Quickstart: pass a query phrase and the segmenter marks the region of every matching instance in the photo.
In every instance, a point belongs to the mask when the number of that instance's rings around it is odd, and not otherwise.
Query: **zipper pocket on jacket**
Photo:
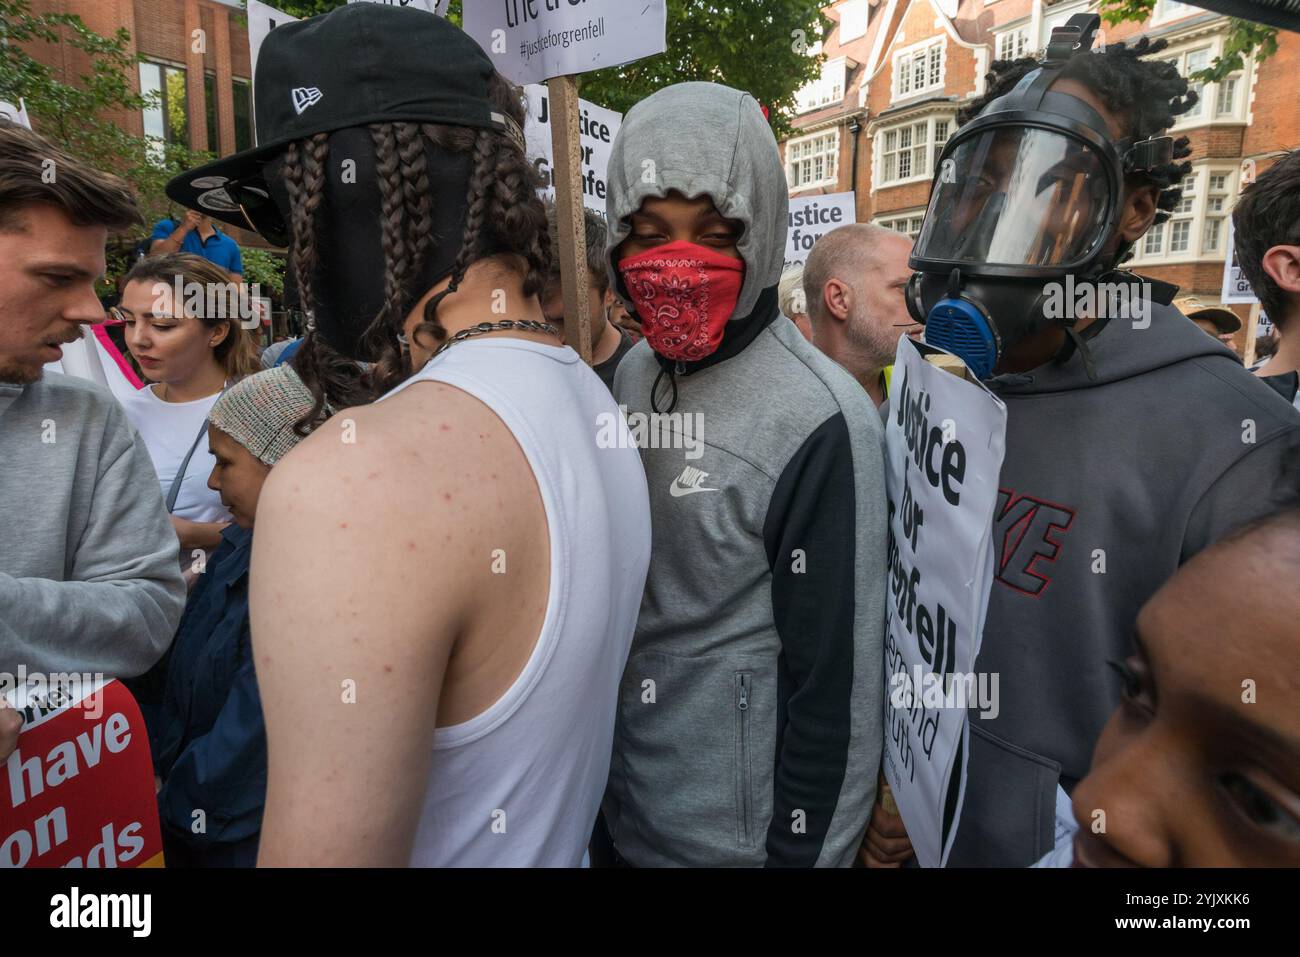
[[[750,758],[750,700],[752,685],[752,672],[740,672],[735,675],[736,729],[736,803],[738,819],[738,840],[742,847],[752,847],[752,788]]]

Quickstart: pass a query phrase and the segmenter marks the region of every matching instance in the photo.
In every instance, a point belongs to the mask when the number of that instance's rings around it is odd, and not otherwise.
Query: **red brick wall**
[[[936,11],[928,0],[914,0],[902,17],[901,25],[891,43],[887,41],[880,68],[870,81],[868,104],[870,116],[875,117],[891,108],[893,57],[896,51],[929,38],[942,35],[945,43],[944,94],[963,98],[974,91],[977,78],[976,51],[960,44],[942,27],[935,28]],[[910,209],[926,204],[929,194],[929,182],[919,182],[869,191],[868,186],[871,182],[873,143],[864,133],[860,155],[858,208],[860,222],[897,210]]]
[[[1244,154],[1251,156],[1300,145],[1300,34],[1282,30],[1278,31],[1278,51],[1260,67],[1254,89],[1251,126],[1247,128],[1244,139]]]

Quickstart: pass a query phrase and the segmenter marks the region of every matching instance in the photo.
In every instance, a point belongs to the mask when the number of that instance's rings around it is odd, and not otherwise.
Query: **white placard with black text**
[[[488,54],[499,72],[518,84],[539,83],[551,78],[608,68],[666,51],[666,0],[478,0],[464,5],[464,28]]]
[[[927,363],[914,343],[901,336],[892,375],[885,435],[889,527],[888,550],[889,585],[885,661],[885,745],[882,763],[920,865],[930,867],[944,865],[959,824],[969,746],[968,704],[983,707],[990,687],[996,710],[997,684],[974,675],[993,573],[992,530],[1006,434],[1006,406],[985,388]]]
[[[582,155],[582,185],[584,205],[604,217],[606,210],[607,170],[612,149],[612,143],[622,121],[622,114],[579,99],[579,132]],[[553,185],[554,161],[548,89],[542,84],[530,84],[524,88],[527,104],[525,135],[528,156],[541,175],[545,184],[540,194],[547,199],[553,199],[555,190]]]
[[[857,222],[855,193],[850,191],[808,197],[790,198],[789,203],[789,216],[784,268],[788,268],[805,263],[815,242],[827,233],[839,227]]]
[[[1235,245],[1234,225],[1231,217],[1227,217],[1227,246],[1221,292],[1221,303],[1226,304],[1252,304],[1259,301],[1238,263]]]

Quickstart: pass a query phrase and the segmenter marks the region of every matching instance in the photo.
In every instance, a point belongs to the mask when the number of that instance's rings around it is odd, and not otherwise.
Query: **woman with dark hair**
[[[261,369],[252,335],[242,326],[239,305],[247,300],[223,269],[196,255],[169,254],[140,260],[123,278],[121,300],[112,315],[124,323],[128,347],[149,383],[123,401],[124,411],[150,453],[180,544],[182,562],[188,564],[191,551],[216,549],[231,515],[205,481],[214,464],[206,445],[206,421],[212,406],[227,385]]]
[[[649,561],[649,519],[644,474],[633,441],[607,388],[545,321],[539,298],[551,257],[538,179],[523,150],[521,93],[496,73],[488,56],[458,28],[423,11],[354,3],[270,32],[260,53],[256,80],[262,148],[189,172],[168,188],[175,199],[229,210],[285,244],[311,331],[294,367],[333,409],[390,389],[380,402],[340,411],[279,464],[261,494],[251,593],[254,655],[267,726],[269,778],[259,860],[262,864],[579,865],[608,775],[616,697]],[[356,361],[374,363],[364,377],[355,375]]]

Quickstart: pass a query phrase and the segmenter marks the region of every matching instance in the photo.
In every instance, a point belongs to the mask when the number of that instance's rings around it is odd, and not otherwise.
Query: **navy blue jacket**
[[[249,572],[253,532],[231,524],[222,534],[222,540],[190,596],[172,649],[162,707],[154,736],[156,768],[163,781],[158,797],[169,866],[254,866],[266,791],[266,743],[263,717],[252,658],[249,613]],[[196,810],[203,811],[204,830],[195,834]]]

